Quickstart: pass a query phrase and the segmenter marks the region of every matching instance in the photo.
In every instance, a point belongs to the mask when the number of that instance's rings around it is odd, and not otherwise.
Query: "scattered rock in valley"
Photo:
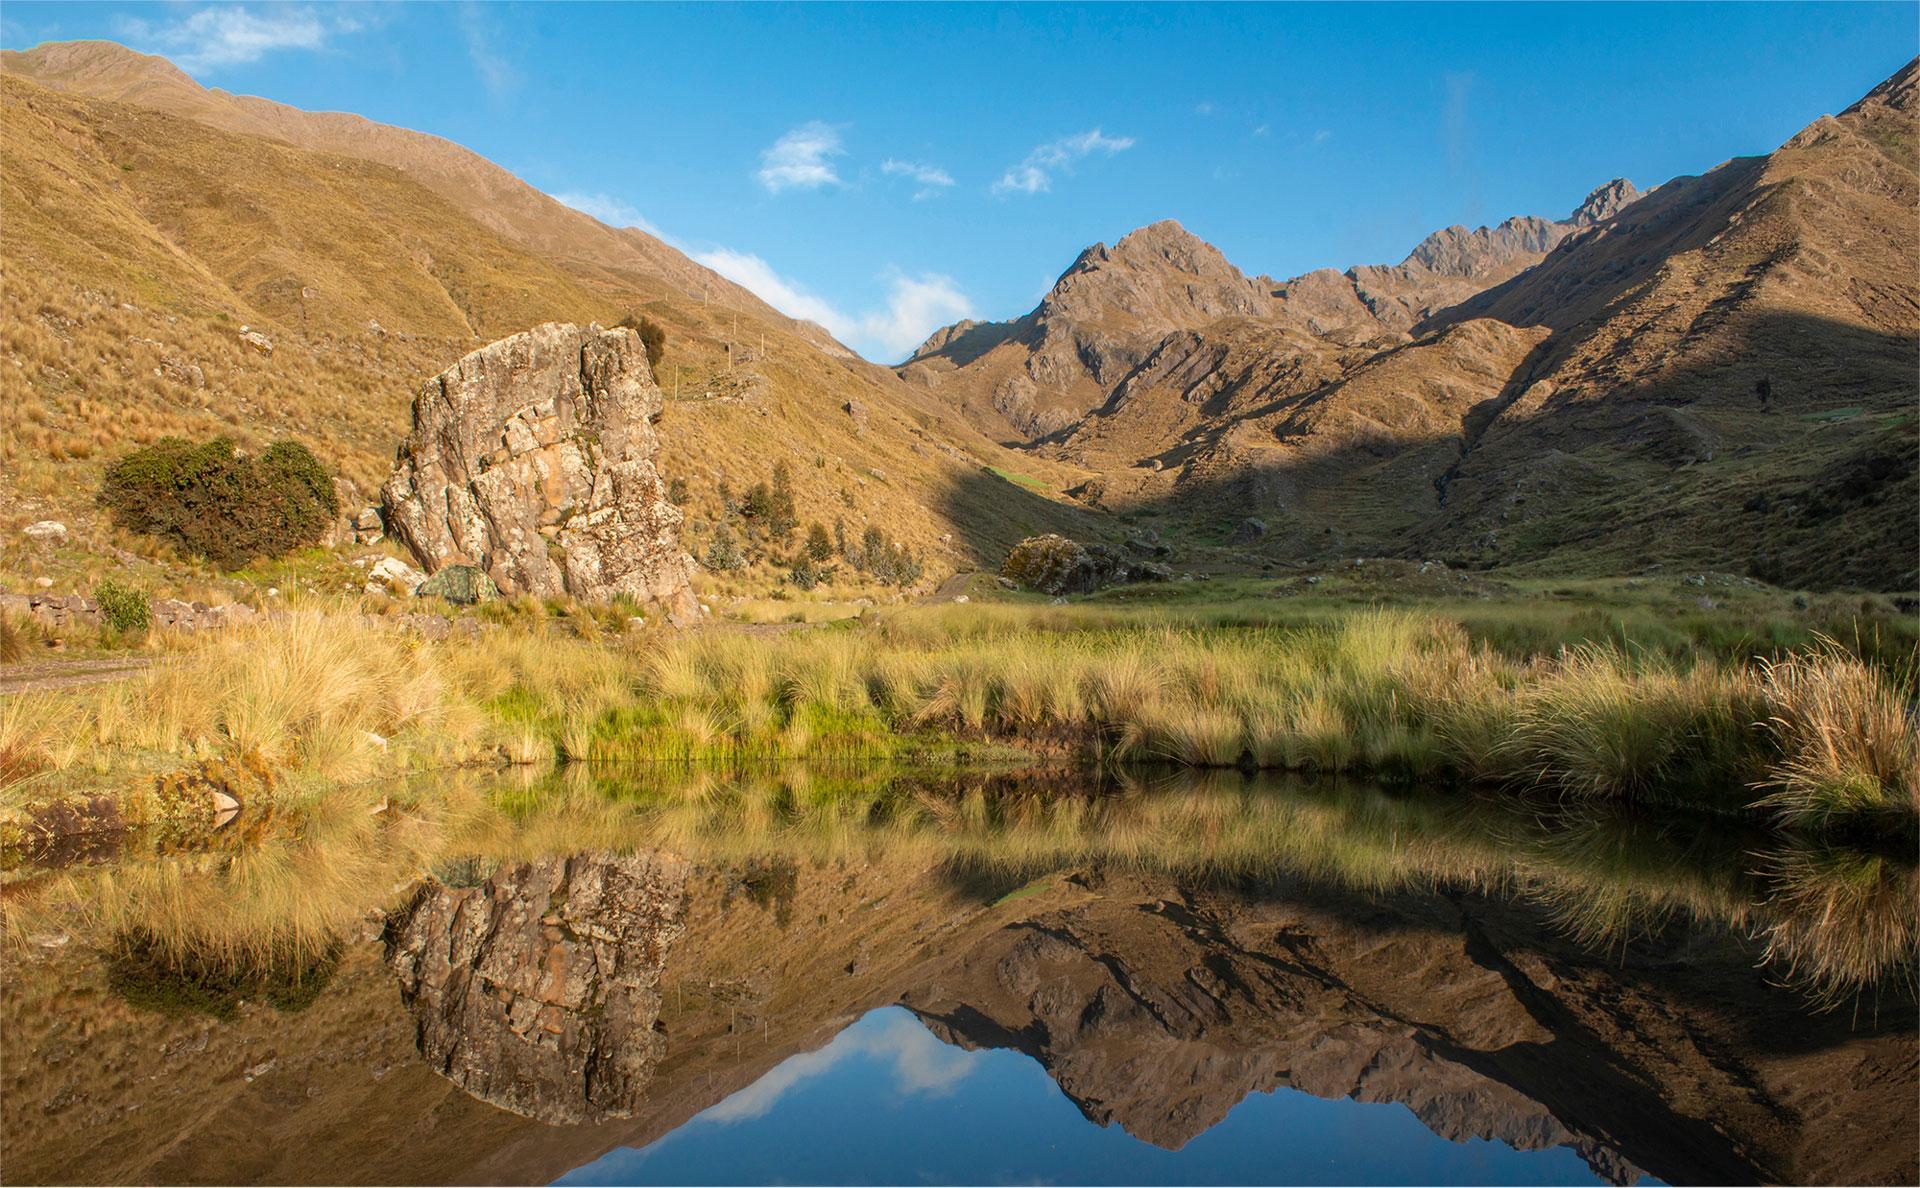
[[[24,535],[37,543],[46,544],[55,544],[64,543],[68,537],[68,529],[63,522],[52,520],[42,520],[29,525],[23,531]]]
[[[660,979],[670,947],[681,932],[688,864],[662,854],[587,853],[502,867],[476,886],[453,886],[432,880],[387,927],[387,956],[417,1027],[418,1049],[431,1066],[466,1092],[502,1108],[555,1126],[633,1116],[666,1046],[655,1025],[661,1005]]]
[[[691,564],[678,539],[682,514],[669,500],[656,464],[658,444],[653,425],[664,407],[639,338],[632,330],[549,323],[478,349],[426,384],[414,403],[412,428],[383,491],[388,528],[431,573],[453,564],[477,565],[504,594],[567,595],[598,603],[622,594],[663,606],[675,622],[697,614],[689,582]]]

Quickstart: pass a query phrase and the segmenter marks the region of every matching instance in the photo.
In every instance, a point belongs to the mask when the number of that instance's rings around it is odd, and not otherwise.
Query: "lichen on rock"
[[[413,404],[413,427],[382,490],[389,528],[431,575],[450,565],[474,565],[505,595],[567,596],[598,603],[622,595],[664,607],[670,619],[687,620],[698,612],[689,584],[691,565],[678,540],[682,513],[670,502],[657,466],[658,442],[653,426],[664,405],[638,335],[630,329],[549,323],[489,344],[426,383]]]

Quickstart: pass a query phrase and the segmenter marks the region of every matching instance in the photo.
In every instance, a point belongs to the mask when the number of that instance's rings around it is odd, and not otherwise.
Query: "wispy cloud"
[[[614,227],[635,227],[657,237],[664,238],[663,234],[635,208],[622,200],[604,193],[568,191],[549,194],[557,201]]]
[[[1088,131],[1038,146],[1017,165],[1007,170],[991,189],[996,194],[1022,193],[1033,194],[1051,190],[1053,175],[1057,172],[1071,172],[1074,163],[1096,152],[1109,156],[1133,147],[1135,141],[1129,137],[1107,137],[1098,127]]]
[[[849,1059],[864,1058],[892,1065],[894,1091],[901,1096],[940,1097],[952,1092],[972,1071],[983,1054],[944,1045],[902,1009],[889,1008],[875,1016],[869,1016],[839,1034],[823,1048],[788,1058],[750,1085],[705,1111],[699,1118],[706,1123],[727,1124],[764,1117],[793,1089],[822,1075]]]
[[[934,272],[911,275],[892,269],[884,276],[888,287],[886,304],[857,314],[846,311],[779,272],[760,256],[723,247],[696,254],[695,260],[743,286],[786,315],[819,323],[837,338],[879,362],[901,359],[941,325],[974,315],[974,305],[951,278]]]
[[[918,184],[919,188],[913,196],[915,200],[923,200],[936,195],[955,184],[953,177],[945,169],[929,164],[889,158],[882,163],[881,170],[885,175],[909,178]]]
[[[764,259],[756,255],[723,247],[695,254],[696,261],[746,288],[788,316],[813,321],[820,324],[840,338],[848,329],[852,322],[829,302],[782,276]]]
[[[158,22],[129,17],[115,21],[116,31],[132,45],[161,52],[190,73],[215,71],[222,67],[252,63],[271,53],[290,50],[314,51],[324,48],[334,34],[356,30],[360,23],[334,9],[323,15],[308,7],[273,5],[259,11],[238,5],[214,5],[192,10],[170,20]]]
[[[789,189],[818,189],[824,186],[844,184],[830,161],[845,154],[838,129],[819,121],[811,121],[791,129],[761,153],[761,166],[756,175],[761,185],[773,194]]]
[[[468,54],[476,73],[491,97],[497,101],[513,93],[520,85],[520,71],[498,50],[494,25],[481,5],[467,2],[459,7],[459,23]]]

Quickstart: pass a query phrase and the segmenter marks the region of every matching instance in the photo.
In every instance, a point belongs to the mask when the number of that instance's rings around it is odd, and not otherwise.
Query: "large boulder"
[[[677,537],[682,514],[669,500],[655,461],[659,445],[653,427],[664,406],[637,333],[629,329],[551,323],[505,338],[472,353],[426,384],[413,404],[413,425],[383,491],[389,531],[409,548],[429,574],[456,563],[477,566],[503,594],[563,595],[600,603],[622,594],[664,607],[670,619],[683,622],[698,613],[689,582],[691,564]]]
[[[1130,559],[1105,544],[1084,545],[1054,533],[1021,540],[1011,551],[1003,564],[1002,575],[1021,586],[1051,595],[1090,592],[1109,585],[1143,581],[1165,581],[1171,576],[1164,566]]]

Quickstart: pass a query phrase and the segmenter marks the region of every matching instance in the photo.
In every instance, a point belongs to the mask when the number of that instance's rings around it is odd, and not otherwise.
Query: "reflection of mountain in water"
[[[1550,1046],[1555,1038],[1517,998],[1504,962],[1475,960],[1460,938],[1465,917],[1446,903],[1405,905],[1404,912],[1356,926],[1298,903],[1199,901],[1174,886],[1139,889],[1179,898],[1099,898],[1004,930],[961,959],[942,987],[909,993],[906,1001],[938,1035],[965,1046],[1015,1047],[1038,1059],[1089,1118],[1163,1147],[1178,1148],[1219,1122],[1247,1093],[1289,1087],[1322,1097],[1405,1104],[1432,1132],[1449,1139],[1490,1138],[1524,1150],[1573,1145],[1604,1176],[1626,1182],[1638,1171],[1598,1138],[1564,1127],[1547,1105],[1475,1058],[1519,1046]]]
[[[647,858],[584,855],[502,869],[480,888],[426,892],[390,931],[390,951],[431,1063],[476,1096],[549,1123],[634,1115],[619,1145],[642,1145],[762,1076],[793,1052],[817,1046],[862,1010],[899,1000],[951,1043],[1020,1049],[1037,1059],[1090,1119],[1175,1148],[1212,1126],[1249,1093],[1288,1086],[1322,1097],[1401,1103],[1444,1138],[1491,1138],[1521,1149],[1572,1146],[1604,1177],[1628,1182],[1644,1168],[1674,1182],[1823,1177],[1875,1179],[1902,1156],[1827,1140],[1849,1081],[1913,1078],[1901,1035],[1849,1035],[1844,1020],[1805,1021],[1798,1000],[1762,985],[1741,948],[1701,933],[1617,968],[1541,939],[1539,914],[1478,895],[1403,892],[1367,897],[1307,884],[1255,891],[1186,885],[1165,876],[1080,874],[1012,905],[954,904],[935,881],[799,871],[786,904],[755,903],[735,875],[710,871],[690,884],[685,928],[673,907],[676,863]],[[1782,1031],[1744,1026],[1769,1017],[1801,1029],[1789,1046]],[[423,980],[420,969],[472,968]],[[689,1006],[687,983],[706,991]],[[630,894],[630,917],[613,909]]]
[[[1080,795],[1061,787],[752,788],[712,779],[689,791],[616,796],[576,785],[521,794],[511,810],[435,834],[357,821],[348,850],[315,836],[265,842],[244,862],[169,859],[64,875],[90,906],[185,952],[208,942],[181,925],[286,924],[286,892],[355,869],[348,898],[305,916],[316,952],[340,953],[333,976],[295,1006],[246,1001],[227,1015],[153,1011],[175,962],[153,963],[142,1004],[111,988],[111,936],[9,950],[0,1013],[0,1107],[9,1182],[336,1182],[543,1182],[620,1147],[643,1147],[831,1040],[874,1008],[902,1003],[946,1040],[1029,1053],[1088,1117],[1169,1148],[1189,1142],[1251,1093],[1287,1086],[1324,1097],[1403,1103],[1438,1135],[1575,1149],[1604,1177],[1727,1181],[1914,1182],[1918,1107],[1912,1001],[1902,989],[1823,1015],[1757,965],[1758,947],[1840,942],[1867,972],[1899,965],[1912,946],[1912,861],[1812,851],[1755,865],[1750,842],[1714,829],[1487,811],[1463,799],[1189,781],[1166,794]],[[395,905],[383,889],[416,877],[424,861],[440,872]]]

